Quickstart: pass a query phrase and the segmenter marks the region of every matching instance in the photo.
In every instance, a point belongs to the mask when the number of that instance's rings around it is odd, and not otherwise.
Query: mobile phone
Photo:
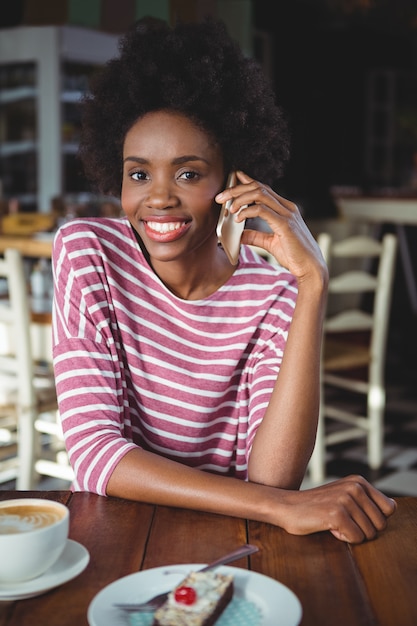
[[[236,222],[235,219],[236,214],[232,214],[229,210],[232,200],[230,200],[222,205],[216,230],[218,240],[223,248],[231,264],[236,265],[238,261],[240,246],[241,236],[245,226],[245,220],[241,222]],[[231,187],[235,185],[237,181],[235,172],[233,172],[229,175],[226,187]]]

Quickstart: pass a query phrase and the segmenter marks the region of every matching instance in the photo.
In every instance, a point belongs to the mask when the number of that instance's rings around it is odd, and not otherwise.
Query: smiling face
[[[126,134],[123,152],[123,174],[121,200],[123,209],[132,226],[139,235],[148,252],[152,263],[171,261],[202,262],[217,253],[216,225],[220,208],[214,201],[214,197],[223,187],[225,176],[221,151],[210,136],[184,115],[167,111],[158,111],[146,114],[135,123]]]

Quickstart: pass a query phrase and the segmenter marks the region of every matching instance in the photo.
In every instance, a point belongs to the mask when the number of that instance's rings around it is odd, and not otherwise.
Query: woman
[[[276,524],[297,535],[329,529],[340,540],[357,542],[374,537],[394,511],[395,503],[357,475],[312,490],[298,491],[313,448],[318,416],[320,341],[328,277],[324,260],[296,205],[276,193],[270,185],[279,178],[288,155],[288,128],[272,91],[255,62],[245,58],[219,22],[208,20],[201,24],[179,25],[173,29],[155,20],[143,20],[122,39],[120,56],[105,66],[84,103],[82,157],[86,173],[102,193],[120,195],[125,218],[73,220],[58,231],[54,247],[55,297],[54,320],[54,363],[61,418],[70,460],[75,472],[74,489],[261,520]],[[265,221],[267,229],[244,230],[238,266],[232,266],[217,240],[216,229],[221,203],[230,200],[238,221],[253,218]],[[259,246],[274,256],[278,264],[271,266],[248,246]],[[227,175],[237,170],[237,185],[224,190]]]

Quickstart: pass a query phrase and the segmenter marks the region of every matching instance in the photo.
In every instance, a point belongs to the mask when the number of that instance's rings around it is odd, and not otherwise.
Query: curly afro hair
[[[284,165],[289,156],[289,133],[283,110],[276,104],[273,90],[257,62],[244,56],[238,45],[231,39],[223,22],[209,17],[200,23],[177,24],[173,29],[160,20],[146,18],[138,21],[120,40],[118,57],[109,61],[93,79],[89,93],[82,102],[82,133],[79,153],[86,175],[101,193],[119,196],[121,188],[123,143],[126,133],[139,118],[151,111],[166,109],[183,113],[212,136],[223,152],[225,164],[228,170],[240,169],[268,184],[272,184],[282,176]]]

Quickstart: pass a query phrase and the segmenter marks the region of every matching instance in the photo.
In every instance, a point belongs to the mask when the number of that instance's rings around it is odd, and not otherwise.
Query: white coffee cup
[[[30,498],[12,499],[0,501],[0,583],[16,583],[35,578],[43,574],[59,559],[67,543],[69,528],[69,509],[63,504],[46,499]]]

